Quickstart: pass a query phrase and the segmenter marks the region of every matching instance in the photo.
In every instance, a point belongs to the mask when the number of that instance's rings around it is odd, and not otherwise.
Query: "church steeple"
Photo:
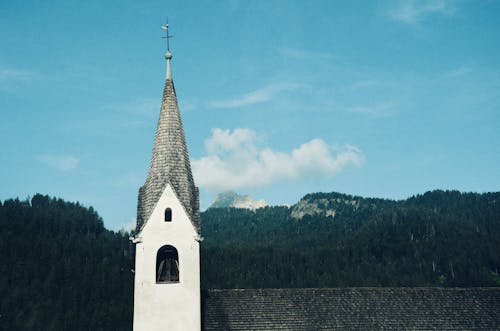
[[[199,331],[201,327],[200,260],[200,232],[199,193],[193,179],[184,132],[173,81],[171,67],[172,55],[167,43],[166,62],[166,78],[148,174],[144,185],[139,189],[137,215],[137,232],[132,239],[136,246],[134,293],[134,318],[133,327],[134,331],[158,331],[165,330],[190,331]],[[169,40],[168,25],[163,25],[162,29],[167,31],[166,39]]]
[[[187,147],[172,76],[171,61],[173,56],[169,48],[169,39],[173,37],[168,33],[168,24],[162,26],[162,30],[166,30],[167,50],[165,55],[166,63],[166,80],[164,88],[160,114],[157,127],[149,171],[145,184],[139,190],[137,214],[137,231],[141,230],[147,221],[166,186],[170,184],[191,220],[196,231],[200,234],[199,197],[198,188],[195,186],[191,170]]]

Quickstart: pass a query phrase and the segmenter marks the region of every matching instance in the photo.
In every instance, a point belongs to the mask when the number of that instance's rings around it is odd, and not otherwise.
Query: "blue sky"
[[[500,1],[434,0],[424,1],[130,1],[5,1],[0,4],[0,134],[2,145],[0,168],[0,199],[25,198],[39,192],[92,206],[99,212],[108,228],[117,229],[134,221],[138,188],[146,178],[165,76],[165,43],[159,26],[169,17],[172,35],[173,73],[196,182],[201,189],[201,208],[209,206],[218,192],[230,189],[276,204],[292,204],[309,192],[334,191],[365,196],[401,199],[433,189],[454,189],[479,192],[500,191]]]

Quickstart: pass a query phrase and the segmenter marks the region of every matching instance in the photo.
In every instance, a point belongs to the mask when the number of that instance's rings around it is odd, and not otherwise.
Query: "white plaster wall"
[[[140,241],[136,245],[135,287],[134,300],[134,331],[177,330],[201,330],[200,266],[199,243],[195,239],[197,234],[189,218],[170,185],[167,185],[144,228],[137,236]],[[177,249],[179,258],[179,270],[180,282],[174,283],[156,284],[156,256],[158,249],[165,245],[171,245]],[[166,208],[172,208],[172,222],[164,222],[164,212]]]

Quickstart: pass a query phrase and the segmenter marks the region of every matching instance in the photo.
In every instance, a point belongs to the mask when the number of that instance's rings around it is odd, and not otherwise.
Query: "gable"
[[[148,220],[144,224],[137,236],[138,237],[150,236],[162,238],[169,238],[174,241],[183,240],[188,237],[191,238],[197,236],[197,231],[190,219],[190,216],[187,212],[170,184],[167,184],[155,205]],[[166,222],[165,219],[165,213],[168,208],[170,212],[170,221]]]

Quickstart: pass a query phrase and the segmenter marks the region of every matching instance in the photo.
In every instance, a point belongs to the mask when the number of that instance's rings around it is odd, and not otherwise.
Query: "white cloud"
[[[350,166],[360,167],[364,161],[363,153],[355,146],[347,145],[337,148],[327,145],[322,139],[314,139],[301,145],[289,152],[274,151],[268,147],[258,147],[258,135],[254,131],[247,129],[224,130],[216,128],[212,130],[212,136],[205,143],[208,155],[192,161],[194,175],[197,183],[203,188],[221,190],[246,188],[263,186],[285,180],[302,180],[307,178],[331,176]]]
[[[130,115],[134,115],[148,118],[152,118],[157,117],[160,111],[161,102],[155,99],[151,98],[141,98],[122,103],[113,103],[103,106],[103,110],[110,110],[118,112],[121,114],[126,113]]]
[[[73,156],[69,155],[54,155],[47,154],[43,155],[38,155],[37,160],[60,171],[65,171],[63,172],[69,171],[75,169],[78,165],[80,161],[79,159]]]
[[[259,89],[241,95],[236,97],[223,100],[216,100],[211,102],[209,106],[216,108],[236,108],[266,102],[272,99],[281,93],[293,91],[297,89],[301,86],[300,84],[280,83],[271,84]]]
[[[346,109],[348,112],[357,113],[362,113],[371,115],[376,116],[385,116],[390,115],[390,111],[393,107],[394,109],[394,104],[390,103],[387,103],[383,104],[369,106],[367,105],[359,105],[351,107],[349,107]]]
[[[212,129],[212,137],[205,141],[205,146],[207,150],[210,154],[220,154],[226,151],[235,152],[242,150],[250,150],[254,151],[254,142],[256,138],[256,133],[249,129],[241,128],[237,128],[232,132],[229,130],[223,130],[218,128]]]
[[[33,73],[27,71],[10,68],[0,67],[0,80],[27,80],[33,78]]]
[[[376,86],[380,85],[379,84],[379,82],[374,80],[360,80],[362,81],[357,81],[355,82],[350,86],[352,90],[356,90],[368,88]]]
[[[403,0],[397,2],[397,6],[389,11],[389,16],[393,19],[411,25],[417,24],[428,16],[433,14],[446,15],[451,15],[454,11],[449,0]]]
[[[463,76],[469,74],[473,72],[473,70],[471,67],[464,65],[462,65],[448,72],[448,76],[454,77]]]

